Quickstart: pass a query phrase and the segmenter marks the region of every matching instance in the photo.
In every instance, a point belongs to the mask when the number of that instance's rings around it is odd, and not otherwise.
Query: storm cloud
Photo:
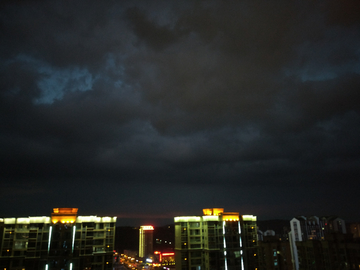
[[[81,213],[117,215],[121,217],[171,217],[178,214],[198,214],[203,207],[224,207],[228,210],[257,215],[261,218],[279,218],[310,214],[321,215],[336,214],[351,220],[359,220],[355,210],[360,176],[360,7],[358,1],[253,1],[106,1],[2,1],[0,12],[0,152],[1,205],[0,212],[2,216],[46,214],[54,207],[79,207]]]

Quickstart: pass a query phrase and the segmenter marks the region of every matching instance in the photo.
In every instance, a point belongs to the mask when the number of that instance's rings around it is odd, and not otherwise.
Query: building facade
[[[152,264],[156,267],[160,267],[164,269],[175,269],[175,252],[167,252],[155,251],[154,254],[154,262],[156,263]]]
[[[148,256],[152,256],[153,254],[153,235],[154,227],[150,225],[145,225],[147,226],[141,226],[139,230],[139,257],[144,258]]]
[[[203,216],[187,216],[175,217],[175,246],[176,270],[214,270],[257,269],[257,248],[256,217],[251,215],[240,216],[238,212],[224,212],[224,208],[213,208],[209,209],[203,209]]]
[[[15,270],[35,269],[48,270],[56,270],[97,269],[101,270],[112,269],[112,262],[114,245],[116,217],[77,216],[78,208],[54,208],[51,216],[16,218],[0,218],[0,269]]]
[[[332,270],[345,269],[358,270],[360,263],[360,242],[354,240],[351,234],[333,233],[325,234],[325,240],[309,240],[298,242],[296,243],[298,255],[298,270]]]
[[[290,245],[289,241],[285,239],[283,241],[280,236],[275,235],[275,231],[268,231],[267,235],[264,234],[263,239],[259,243],[259,270],[291,270],[293,269]]]
[[[325,245],[333,245],[333,239],[339,239],[337,238],[333,238],[334,235],[345,235],[346,231],[345,220],[333,216],[327,217],[322,217],[312,216],[308,217],[300,216],[291,220],[290,223],[291,230],[289,234],[289,239],[292,257],[293,268],[294,270],[307,269],[343,269],[341,268],[332,268],[333,265],[337,264],[329,254],[328,249]],[[347,261],[341,259],[344,265],[343,266],[347,264]],[[333,254],[337,253],[337,249],[333,249]],[[347,270],[351,268],[343,268]]]
[[[352,223],[350,224],[349,225],[349,229],[350,233],[354,236],[352,237],[355,238],[360,239],[360,223]]]

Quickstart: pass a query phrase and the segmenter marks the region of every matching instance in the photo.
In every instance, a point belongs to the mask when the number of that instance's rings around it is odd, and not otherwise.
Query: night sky
[[[0,217],[50,215],[53,207],[78,207],[80,215],[117,215],[119,225],[164,224],[177,215],[200,215],[205,207],[222,207],[226,210],[255,215],[260,219],[291,218],[297,215],[339,215],[347,221],[359,221],[360,159],[360,0],[295,1],[283,0],[209,1],[110,1],[87,0],[65,1],[3,1],[0,6]]]

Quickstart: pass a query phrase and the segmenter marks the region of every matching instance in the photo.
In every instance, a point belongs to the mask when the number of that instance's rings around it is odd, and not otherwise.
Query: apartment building
[[[256,217],[251,215],[244,215],[240,216],[238,212],[224,212],[224,208],[212,208],[208,209],[203,209],[203,216],[185,216],[175,217],[175,248],[176,270],[214,270],[257,269],[257,246]]]
[[[38,269],[45,270],[59,270],[94,269],[101,270],[112,269],[112,262],[114,245],[116,217],[78,216],[78,208],[54,208],[51,216],[11,218],[0,218],[0,269],[13,270]]]

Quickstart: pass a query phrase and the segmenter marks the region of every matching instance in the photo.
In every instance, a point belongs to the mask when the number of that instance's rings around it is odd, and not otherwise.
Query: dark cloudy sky
[[[169,220],[174,216],[200,214],[204,207],[223,207],[227,210],[256,215],[261,219],[290,218],[296,215],[339,215],[348,220],[359,220],[360,156],[360,0],[291,1],[287,0],[205,1],[118,1],[79,0],[75,1],[3,1],[0,5],[0,216],[49,215],[53,207],[79,207],[79,214],[117,215],[121,225],[137,218],[144,223],[163,218]]]

